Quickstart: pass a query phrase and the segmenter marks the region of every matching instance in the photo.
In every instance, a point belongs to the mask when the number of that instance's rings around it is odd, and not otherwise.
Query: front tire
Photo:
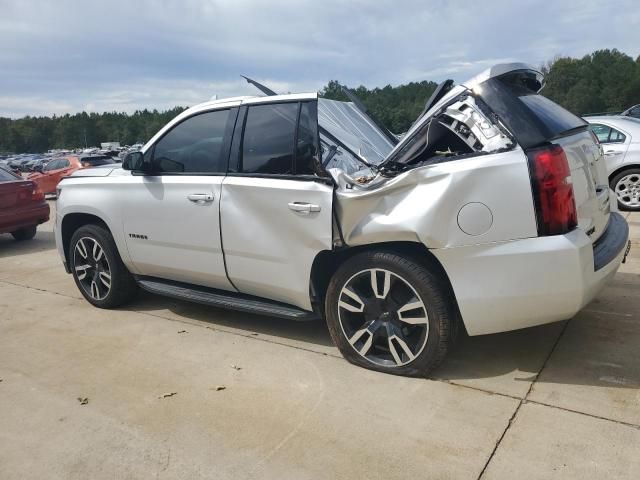
[[[385,251],[376,251],[357,254],[345,262],[334,275],[329,285],[325,301],[325,308],[328,326],[333,341],[348,361],[365,368],[392,374],[411,376],[425,376],[442,362],[449,348],[456,319],[455,302],[444,280],[436,273],[419,262],[393,252]]]
[[[16,241],[21,241],[30,240],[34,238],[37,230],[37,225],[26,227],[11,233],[11,234]]]
[[[631,211],[640,211],[640,168],[632,168],[623,171],[614,176],[611,180],[610,186],[615,192],[618,202],[619,208]]]
[[[133,277],[122,262],[113,238],[108,230],[98,225],[90,224],[81,227],[72,234],[69,249],[69,258],[72,274],[78,288],[87,301],[99,308],[114,308],[131,301],[138,291],[138,287]]]

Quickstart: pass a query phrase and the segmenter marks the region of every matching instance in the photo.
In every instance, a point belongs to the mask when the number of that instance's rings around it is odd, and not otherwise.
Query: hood
[[[105,177],[110,175],[115,170],[121,170],[120,165],[116,164],[107,164],[109,165],[104,165],[93,167],[79,169],[73,172],[69,177]]]

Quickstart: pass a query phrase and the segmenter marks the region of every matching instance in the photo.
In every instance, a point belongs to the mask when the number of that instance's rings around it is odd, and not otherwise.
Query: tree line
[[[145,142],[173,117],[182,111],[185,107],[176,107],[168,111],[143,110],[130,114],[113,112],[100,114],[83,112],[72,115],[34,117],[28,116],[20,119],[0,118],[0,152],[42,152],[55,148],[71,148],[97,145],[105,141],[118,141],[123,145]],[[544,65],[542,69],[546,76],[546,85],[541,93],[578,115],[600,112],[618,112],[640,102],[640,56],[635,59],[617,50],[597,50],[581,58],[558,57]],[[353,90],[373,115],[392,131],[398,133],[406,131],[423,108],[426,101],[438,85],[432,81],[421,81],[393,87],[389,85],[382,88],[357,87]],[[332,79],[319,93],[326,98],[346,100],[338,81]]]

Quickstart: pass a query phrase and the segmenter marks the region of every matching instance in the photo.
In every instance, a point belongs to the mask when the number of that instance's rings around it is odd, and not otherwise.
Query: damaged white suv
[[[396,374],[424,375],[444,358],[460,325],[471,335],[501,332],[569,318],[587,304],[614,274],[628,251],[628,228],[609,189],[601,148],[585,122],[539,94],[543,75],[525,64],[497,65],[460,86],[445,81],[428,101],[423,113],[401,140],[375,123],[358,101],[337,102],[310,94],[278,95],[256,83],[267,96],[234,98],[203,103],[181,113],[153,137],[139,153],[129,154],[122,166],[80,170],[59,184],[55,233],[58,251],[84,297],[96,307],[113,308],[130,300],[139,287],[155,293],[221,307],[300,320],[325,318],[335,344],[349,361],[368,368]]]

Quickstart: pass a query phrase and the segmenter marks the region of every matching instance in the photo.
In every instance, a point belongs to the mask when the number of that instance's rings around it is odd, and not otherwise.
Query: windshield
[[[392,150],[394,145],[390,141],[378,127],[352,103],[323,99],[318,99],[318,117],[320,129],[324,129],[342,143],[349,149],[360,156],[367,162],[374,165],[380,164]]]

